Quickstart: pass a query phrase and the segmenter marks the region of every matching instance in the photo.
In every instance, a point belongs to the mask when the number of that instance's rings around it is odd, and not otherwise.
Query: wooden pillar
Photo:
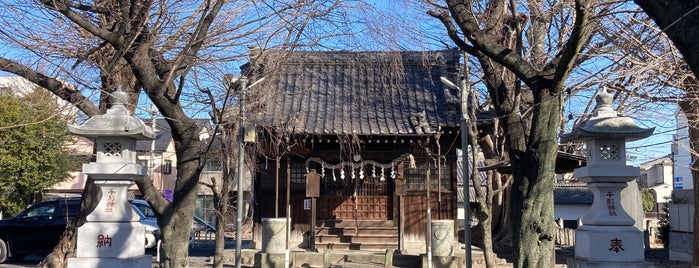
[[[306,176],[306,197],[311,197],[311,213],[309,225],[309,230],[310,234],[309,241],[309,249],[315,250],[315,239],[316,215],[316,198],[320,196],[320,182],[321,176],[313,168]]]
[[[406,193],[405,180],[403,176],[403,163],[399,163],[397,170],[397,176],[395,180],[395,191],[399,198],[399,251],[403,252],[404,248],[404,242],[405,230],[404,217],[405,213],[404,204],[404,197]]]

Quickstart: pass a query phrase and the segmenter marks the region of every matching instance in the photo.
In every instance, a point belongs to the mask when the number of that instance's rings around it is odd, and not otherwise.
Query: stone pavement
[[[200,243],[196,243],[190,248],[189,267],[194,268],[198,268],[211,267],[213,252],[213,242]],[[646,251],[645,256],[646,261],[654,263],[656,268],[679,268],[690,267],[689,263],[685,262],[671,261],[668,260],[667,250],[660,248],[654,248]],[[1,264],[0,267],[5,268],[22,268],[35,267],[43,258],[43,256],[35,255],[29,255],[24,260]],[[565,258],[574,256],[572,248],[559,248],[556,250],[557,268],[566,267],[565,262]],[[381,264],[375,263],[370,263],[344,262],[346,263],[332,265],[332,267],[346,267],[350,268],[367,267],[372,268],[385,267]],[[226,244],[226,254],[234,254],[234,247],[230,247]],[[512,267],[510,262],[498,267]],[[233,263],[227,263],[223,267],[234,267]],[[474,262],[473,267],[483,267]],[[244,268],[251,268],[251,265],[241,266]]]

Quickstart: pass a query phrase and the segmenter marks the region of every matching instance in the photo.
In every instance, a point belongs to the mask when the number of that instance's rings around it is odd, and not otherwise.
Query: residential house
[[[657,205],[654,211],[661,211],[671,199],[673,188],[672,184],[673,182],[673,169],[674,163],[671,155],[666,156],[651,160],[640,165],[640,175],[638,179],[639,187],[649,189],[654,193]]]
[[[155,188],[162,193],[166,198],[171,200],[174,189],[177,176],[177,160],[174,142],[170,128],[165,119],[150,119],[145,121],[152,124],[157,134],[156,140],[150,141],[138,141],[136,147],[139,163],[148,168],[148,175],[153,182]],[[195,208],[195,215],[210,223],[214,222],[216,213],[213,204],[213,193],[211,189],[205,186],[201,185],[199,187],[197,201]],[[220,163],[220,158],[214,154],[210,154],[210,157],[206,157],[204,167],[200,175],[200,181],[209,183],[215,179],[221,186],[222,175],[222,171]],[[209,120],[205,119],[195,119],[199,132],[199,136],[200,140],[210,141],[214,135]],[[134,197],[139,197],[140,193],[136,188],[134,192]],[[217,149],[219,147],[213,146],[211,148]]]
[[[590,209],[594,200],[594,196],[591,190],[587,187],[585,182],[578,182],[576,183],[556,183],[554,187],[554,217],[560,226],[564,228],[575,229],[582,223],[581,220]]]
[[[177,172],[177,159],[173,141],[169,126],[164,119],[142,119],[145,123],[153,125],[157,135],[157,139],[152,141],[138,141],[136,146],[138,162],[148,168],[148,176],[153,182],[155,188],[167,198],[171,198],[175,184]],[[58,183],[48,190],[49,195],[61,197],[78,196],[82,193],[87,177],[80,169],[69,173],[69,177],[65,181]],[[200,185],[195,211],[196,215],[208,222],[214,222],[215,212],[213,207],[212,192],[209,188]],[[70,144],[65,144],[75,158],[82,159],[86,164],[93,158],[93,142],[87,138],[75,136]],[[221,180],[222,174],[220,161],[213,155],[208,159],[200,176],[201,182],[209,182],[213,180]],[[0,87],[12,87],[20,94],[40,87],[21,77],[0,77]],[[205,119],[195,119],[200,132],[200,139],[209,140],[213,137],[212,128],[209,121]],[[66,116],[74,119],[78,117],[77,109],[66,101],[56,100],[63,105]],[[140,192],[135,185],[130,188],[130,196],[134,198],[140,197]]]
[[[676,190],[693,189],[693,181],[690,166],[692,162],[689,144],[689,139],[688,120],[686,115],[679,109],[676,114],[676,120],[677,134],[674,135],[674,141],[671,147],[672,159],[674,163],[673,176],[673,189]]]

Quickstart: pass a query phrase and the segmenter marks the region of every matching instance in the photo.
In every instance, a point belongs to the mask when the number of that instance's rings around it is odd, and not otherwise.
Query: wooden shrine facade
[[[339,151],[315,144],[315,150],[306,155],[298,155],[290,153],[280,158],[278,167],[276,160],[258,161],[255,196],[258,207],[257,213],[260,218],[270,218],[285,217],[287,189],[288,184],[292,224],[311,225],[311,220],[316,219],[313,225],[319,226],[328,221],[389,221],[405,235],[412,236],[421,236],[424,232],[424,223],[427,205],[426,188],[430,188],[432,219],[456,219],[456,188],[457,168],[455,148],[442,152],[440,160],[437,156],[437,141],[430,136],[413,138],[404,139],[386,144],[372,145],[366,143],[361,153],[354,159],[343,160]],[[451,138],[438,141],[443,147],[452,146],[457,138],[452,130]],[[313,197],[316,202],[314,218],[312,208],[308,203]],[[427,144],[422,144],[421,140],[429,140]],[[308,192],[316,188],[317,194]]]
[[[264,51],[252,49],[251,62],[243,67],[243,72],[251,75],[251,82],[265,76],[264,84],[258,85],[257,102],[252,102],[249,122],[257,131],[256,169],[254,183],[254,213],[257,224],[264,218],[284,218],[288,211],[295,229],[311,230],[310,234],[322,235],[306,246],[346,243],[349,248],[364,248],[370,239],[346,240],[347,228],[352,227],[356,235],[362,233],[362,228],[374,228],[370,233],[387,234],[384,240],[412,237],[424,240],[426,212],[429,202],[433,219],[452,219],[456,217],[457,149],[461,146],[459,133],[460,113],[459,93],[441,83],[441,77],[456,81],[460,57],[457,50],[401,52],[294,52]],[[329,236],[336,233],[343,236],[335,238]]]

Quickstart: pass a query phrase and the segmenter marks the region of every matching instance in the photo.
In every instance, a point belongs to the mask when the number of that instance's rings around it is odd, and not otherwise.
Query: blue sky
[[[361,46],[365,49],[376,49],[399,48],[414,50],[427,49],[444,49],[446,45],[454,45],[444,36],[434,38],[434,36],[444,32],[439,23],[434,19],[426,15],[424,10],[419,5],[404,1],[385,1],[375,0],[370,2],[376,10],[355,11],[343,15],[358,25],[340,27],[334,31],[340,30],[357,31],[356,36],[340,37],[336,40],[326,40],[325,49],[338,48],[357,49]],[[670,142],[674,133],[675,124],[673,115],[677,108],[672,105],[668,104],[661,107],[654,108],[656,112],[650,114],[626,114],[636,120],[638,124],[644,127],[655,127],[656,131],[653,137],[628,144],[629,163],[636,165],[670,153]],[[7,43],[6,39],[0,42],[0,46],[12,49],[5,49],[0,55],[11,58],[35,57],[25,51],[15,50],[15,46]],[[401,34],[400,38],[390,41],[380,36],[371,36],[369,30],[369,28],[392,27],[388,34]],[[208,107],[201,105],[191,104],[187,109],[188,113],[195,118],[208,118]],[[142,96],[138,101],[137,113],[139,117],[150,117],[151,103],[146,97]],[[566,113],[578,109],[586,102],[586,95],[582,95],[573,102],[566,104]],[[223,68],[233,73],[239,73],[238,67],[245,61],[231,61]],[[207,85],[213,88],[222,88],[220,80],[210,79]],[[192,94],[183,96],[187,101],[195,100]],[[93,83],[88,81],[81,86],[87,88]],[[576,73],[574,77],[583,77],[588,74]],[[207,75],[214,77],[222,75],[212,73]],[[420,36],[428,32],[432,37]],[[390,23],[393,20],[399,21],[398,25]],[[583,114],[573,112],[575,117]],[[371,26],[361,26],[362,22]],[[382,13],[374,11],[387,11]],[[598,68],[604,68],[601,64]]]

